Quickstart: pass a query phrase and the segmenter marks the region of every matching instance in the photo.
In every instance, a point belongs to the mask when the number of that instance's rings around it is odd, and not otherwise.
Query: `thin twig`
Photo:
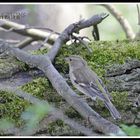
[[[45,27],[32,26],[26,26],[25,29],[22,30],[31,29],[31,28],[34,29],[40,29],[49,31],[54,33],[55,34],[61,35],[60,34],[60,33],[53,30],[49,28]]]
[[[138,25],[140,25],[140,14],[139,5],[138,4],[136,5],[137,7],[138,19]]]
[[[50,32],[40,30],[36,29],[25,29],[26,27],[26,25],[18,24],[19,23],[14,23],[14,22],[2,19],[0,19],[0,26],[6,31],[12,31],[22,35],[27,36],[33,38],[37,40],[45,40],[47,36],[51,35],[50,34]],[[54,34],[48,39],[48,43],[51,44],[53,44],[56,39],[58,38],[58,34]]]
[[[41,45],[41,47],[45,46],[48,42],[48,41],[52,34],[56,33],[55,32],[51,32],[49,36],[47,36]]]
[[[140,25],[140,14],[139,5],[137,3],[136,7],[137,6],[138,19],[138,25]],[[135,39],[136,40],[140,40],[140,28],[136,34]]]
[[[88,43],[90,42],[88,42],[84,40],[83,41],[84,37],[79,37],[72,35],[74,39],[79,41],[83,46],[87,48],[90,53],[92,53],[93,52],[91,48],[89,48]]]
[[[14,46],[18,47],[16,48],[23,49],[24,48],[35,40],[36,39],[34,39],[30,37],[27,38]]]

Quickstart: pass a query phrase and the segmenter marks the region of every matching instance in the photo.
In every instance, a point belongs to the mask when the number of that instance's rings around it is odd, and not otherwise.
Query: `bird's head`
[[[65,58],[65,61],[69,63],[69,66],[74,68],[77,69],[75,68],[80,68],[86,65],[86,61],[81,57],[77,55],[72,55],[70,56]]]

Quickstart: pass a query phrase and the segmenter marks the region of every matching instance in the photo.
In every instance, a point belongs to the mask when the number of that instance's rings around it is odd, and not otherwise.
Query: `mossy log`
[[[129,104],[129,108],[128,106],[127,110],[130,110],[123,116],[126,117],[125,122],[129,124],[135,124],[139,125],[140,121],[139,114],[139,108],[140,106],[138,98],[139,97],[140,89],[140,60],[134,59],[130,60],[127,60],[124,64],[120,65],[116,64],[109,69],[107,70],[106,75],[105,77],[108,82],[107,86],[110,91],[116,91],[121,93],[122,92],[126,91],[128,95],[127,98],[127,100],[130,102],[125,101],[125,100],[123,101],[128,103],[126,104]]]
[[[123,41],[98,41],[93,42],[88,46],[92,48],[93,52],[91,53],[88,52],[87,48],[85,48],[80,44],[73,44],[69,46],[66,45],[62,47],[55,60],[54,65],[59,72],[63,75],[71,87],[79,94],[80,94],[76,89],[72,86],[68,76],[68,65],[64,62],[64,57],[74,54],[75,55],[80,55],[87,61],[89,65],[102,79],[106,85],[113,97],[113,102],[116,107],[120,112],[122,116],[122,120],[116,123],[110,115],[108,111],[100,101],[94,102],[88,98],[86,99],[89,105],[92,107],[102,116],[115,123],[119,124],[123,123],[128,124],[134,124],[139,125],[140,123],[139,107],[134,106],[135,102],[136,101],[140,91],[139,84],[140,86],[140,41],[131,41],[125,40]],[[16,60],[16,59],[8,57],[9,58],[0,59],[0,82],[8,82],[9,85],[15,81],[19,80],[17,75],[20,73],[24,74],[21,77],[24,79],[26,74],[26,80],[23,80],[20,85],[18,81],[18,86],[23,85],[25,86],[21,87],[28,92],[33,94],[41,98],[46,98],[49,102],[53,103],[58,107],[64,110],[68,116],[84,123],[84,120],[80,117],[79,113],[69,106],[56,92],[46,78],[41,78],[33,80],[31,83],[26,83],[29,82],[37,76],[39,77],[43,75],[39,70],[32,70],[23,63]],[[57,133],[54,127],[49,129],[49,133],[55,135],[54,132],[58,135],[58,131]],[[47,50],[39,50],[39,54],[43,54]],[[1,111],[1,118],[6,115],[2,113],[5,111]],[[4,95],[0,94],[0,102],[2,101],[1,99]],[[67,135],[63,133],[65,132],[60,132],[59,135]],[[0,104],[1,110],[2,110],[4,104]],[[81,99],[83,95],[81,93]],[[7,97],[6,97],[8,102],[8,95]],[[29,75],[29,80],[27,80]],[[37,90],[34,88],[37,87]],[[79,116],[79,118],[76,117]]]

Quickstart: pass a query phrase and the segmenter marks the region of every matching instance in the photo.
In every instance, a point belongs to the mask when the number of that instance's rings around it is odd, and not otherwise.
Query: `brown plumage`
[[[79,56],[73,55],[64,59],[69,63],[69,73],[72,84],[80,91],[84,94],[88,96],[94,100],[96,100],[96,98],[98,98],[103,101],[106,107],[107,107],[111,114],[114,119],[119,119],[121,118],[120,114],[112,103],[111,100],[112,98],[107,89],[100,78],[98,77],[96,73],[89,68],[85,60]]]

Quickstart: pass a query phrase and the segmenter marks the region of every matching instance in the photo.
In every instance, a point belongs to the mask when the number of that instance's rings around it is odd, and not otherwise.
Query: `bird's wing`
[[[100,98],[102,100],[108,100],[108,94],[105,93],[107,92],[102,90],[106,90],[104,88],[104,86],[102,82],[97,76],[96,74],[92,73],[89,75],[89,73],[87,73],[92,71],[89,70],[88,72],[86,71],[84,70],[86,69],[77,69],[76,71],[72,71],[71,75],[73,75],[73,78],[71,78],[76,85],[75,86],[77,85],[77,89],[79,86],[79,89],[82,88],[81,91],[81,92],[83,91],[91,97],[92,97],[92,98],[96,96]]]
[[[90,83],[81,83],[77,82],[80,87],[84,89],[82,90],[85,91],[89,96],[93,98],[96,97],[100,98],[101,100],[105,100],[105,97],[104,96],[98,88],[94,85],[92,85],[92,87]],[[94,87],[93,88],[93,86],[94,86]]]
[[[106,84],[103,84],[102,80],[99,78],[95,72],[88,68],[88,70],[91,74],[89,75],[94,75],[90,78],[92,78],[91,81],[92,84],[90,85],[93,86],[94,89],[95,85],[97,86],[98,90],[100,90],[100,92],[104,95],[107,100],[108,100],[108,97],[111,101],[112,99],[112,98],[110,94],[105,85]]]
[[[77,88],[83,93],[91,97],[91,98],[100,97],[101,95],[101,98],[105,98],[104,97],[100,91],[97,86],[91,83],[87,74],[88,73],[83,73],[83,71],[79,70],[75,71],[74,70],[71,74],[72,78],[71,76],[71,80],[76,88]]]
[[[100,83],[105,90],[105,91],[108,96],[111,101],[112,99],[112,97],[109,92],[106,86],[105,86],[100,78],[98,78],[99,83]]]

